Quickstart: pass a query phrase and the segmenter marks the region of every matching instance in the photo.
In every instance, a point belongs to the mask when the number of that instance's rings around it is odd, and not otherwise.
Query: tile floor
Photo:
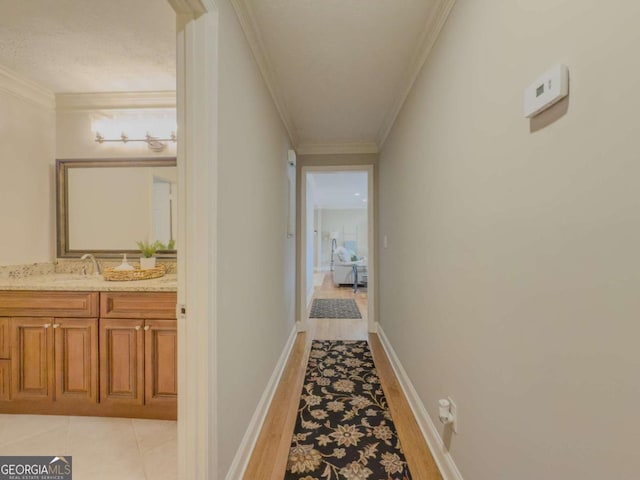
[[[173,421],[114,418],[0,414],[0,456],[14,455],[73,456],[73,480],[175,480],[177,476],[177,423]]]

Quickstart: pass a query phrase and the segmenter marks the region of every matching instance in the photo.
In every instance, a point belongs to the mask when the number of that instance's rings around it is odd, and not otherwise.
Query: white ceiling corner
[[[53,92],[32,81],[25,78],[10,69],[0,65],[0,91],[22,99],[38,106],[53,109],[55,108],[55,98]]]
[[[293,0],[231,0],[258,65],[296,150],[300,154],[378,153],[403,105],[443,26],[456,0],[369,0],[365,6],[358,0],[335,0],[316,2]]]
[[[399,90],[391,108],[388,112],[377,136],[377,143],[380,149],[383,146],[407,98],[437,39],[456,1],[457,0],[438,0],[439,4],[436,8],[426,24],[421,40],[417,47],[410,65],[405,75],[405,80]]]
[[[216,7],[214,0],[167,0],[176,13],[197,16],[209,12],[214,11]]]
[[[299,145],[296,150],[299,155],[321,155],[344,154],[375,154],[379,153],[378,145],[373,142],[350,142],[348,143],[312,143]]]
[[[279,89],[280,88],[271,62],[267,51],[264,46],[261,33],[251,6],[250,1],[244,0],[230,0],[238,18],[241,26],[269,91],[273,99],[282,121],[294,147],[297,145],[297,136],[295,127],[292,121],[283,96]]]

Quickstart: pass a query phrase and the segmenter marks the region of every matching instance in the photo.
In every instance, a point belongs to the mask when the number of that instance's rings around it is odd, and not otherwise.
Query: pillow
[[[338,247],[335,252],[337,258],[340,263],[346,263],[350,262],[350,256],[348,251],[343,247]]]

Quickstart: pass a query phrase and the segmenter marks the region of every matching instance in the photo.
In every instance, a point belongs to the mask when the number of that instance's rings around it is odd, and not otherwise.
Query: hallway
[[[270,407],[244,476],[244,480],[282,480],[285,474],[289,451],[308,358],[313,340],[368,340],[380,379],[412,476],[412,480],[441,480],[442,478],[408,403],[404,395],[377,334],[367,334],[367,291],[362,289],[355,296],[351,288],[334,286],[331,272],[327,272],[320,286],[316,287],[313,298],[355,298],[363,319],[308,319],[308,330],[298,334],[286,366]]]

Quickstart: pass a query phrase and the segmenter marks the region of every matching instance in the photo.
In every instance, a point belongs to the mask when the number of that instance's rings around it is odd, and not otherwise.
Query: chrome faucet
[[[95,258],[92,254],[88,253],[84,254],[81,258],[81,260],[90,259],[92,261],[94,269],[94,275],[99,275],[101,274],[101,270],[99,265]]]

